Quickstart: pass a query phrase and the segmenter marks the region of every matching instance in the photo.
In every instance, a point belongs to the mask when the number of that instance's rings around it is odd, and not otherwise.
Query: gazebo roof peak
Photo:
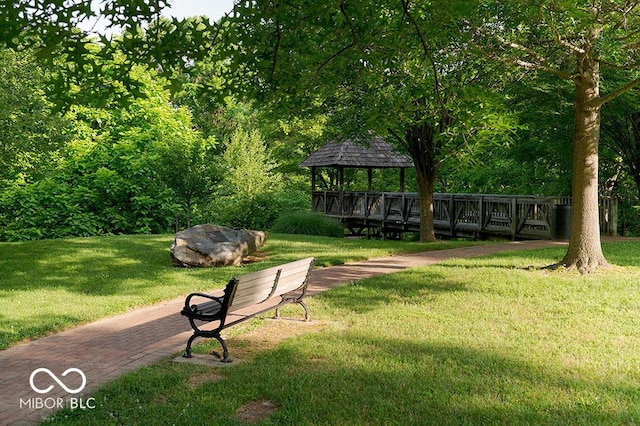
[[[298,166],[303,167],[337,167],[360,168],[410,168],[414,167],[412,160],[404,154],[398,153],[393,145],[386,142],[379,136],[373,136],[367,145],[356,142],[351,139],[347,139],[342,142],[330,141],[313,153]]]

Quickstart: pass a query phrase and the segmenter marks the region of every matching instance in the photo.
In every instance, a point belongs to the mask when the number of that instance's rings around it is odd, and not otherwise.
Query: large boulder
[[[173,262],[179,266],[192,267],[206,267],[215,266],[240,265],[243,259],[257,251],[264,243],[267,235],[261,231],[236,230],[231,228],[207,224],[192,227],[176,233],[175,240],[170,249],[170,255]]]

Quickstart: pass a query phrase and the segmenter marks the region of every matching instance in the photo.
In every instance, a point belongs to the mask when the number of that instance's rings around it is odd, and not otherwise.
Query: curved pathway
[[[182,352],[191,332],[187,321],[179,314],[184,302],[183,297],[68,330],[54,335],[14,346],[0,352],[0,425],[31,425],[39,423],[43,417],[64,406],[89,408],[96,403],[89,397],[92,391],[124,374]],[[567,244],[559,241],[523,241],[393,256],[328,268],[320,268],[312,271],[309,283],[309,294],[313,295],[342,283],[350,282],[377,275],[395,272],[406,268],[430,265],[452,258],[463,258],[479,256],[504,251],[540,248]],[[77,393],[71,393],[64,390],[65,385],[69,391],[82,390]],[[51,391],[44,392],[51,385]]]

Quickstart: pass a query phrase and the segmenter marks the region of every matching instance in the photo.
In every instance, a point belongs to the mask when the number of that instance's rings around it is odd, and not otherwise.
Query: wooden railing
[[[449,194],[435,193],[434,198],[434,226],[437,234],[452,236],[503,235],[514,239],[518,238],[549,239],[560,233],[568,233],[568,229],[560,229],[556,227],[568,228],[568,217],[557,217],[566,215],[571,199],[567,197],[512,196],[477,194]],[[420,224],[420,209],[418,195],[414,193],[315,191],[313,195],[313,210],[338,218],[354,233],[373,230],[384,233],[399,232],[418,232]],[[609,224],[616,213],[610,206],[600,216],[607,219]]]

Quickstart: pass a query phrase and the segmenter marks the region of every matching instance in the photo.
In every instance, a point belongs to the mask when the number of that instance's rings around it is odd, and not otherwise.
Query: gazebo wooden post
[[[326,192],[323,194],[318,194],[322,197],[320,202],[313,198],[316,197],[316,166],[311,166],[311,191],[312,189],[311,200],[312,210],[315,210],[315,206],[319,205],[323,206],[322,214],[327,214]]]
[[[400,192],[405,192],[405,169],[406,168],[402,167],[400,169]]]
[[[372,185],[372,170],[374,170],[370,167],[367,168],[368,180],[368,191],[372,191],[373,186]]]
[[[338,172],[339,194],[339,211],[341,216],[343,215],[345,211],[344,202],[344,167],[340,166],[338,168]]]
[[[311,169],[311,186],[312,192],[315,192],[316,190],[316,166],[312,166]]]

